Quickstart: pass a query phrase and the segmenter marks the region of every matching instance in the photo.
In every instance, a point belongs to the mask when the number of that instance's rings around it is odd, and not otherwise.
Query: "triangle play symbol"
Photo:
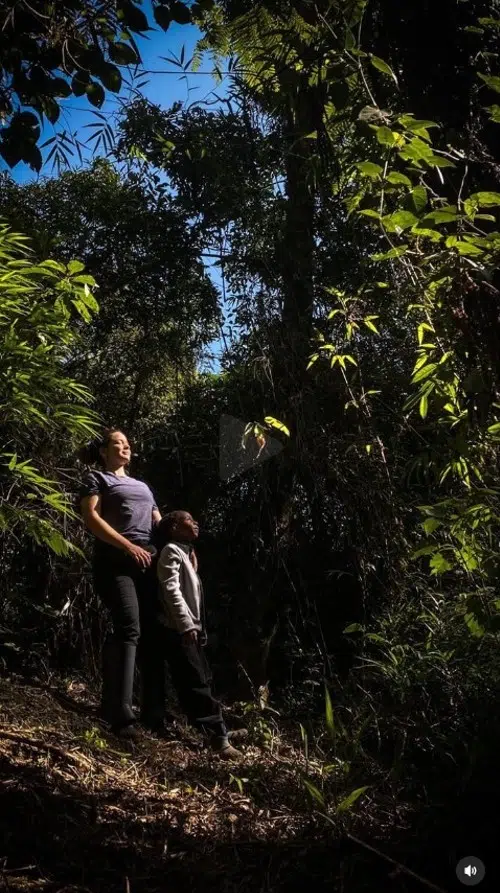
[[[252,432],[246,438],[247,423],[235,417],[225,414],[220,417],[219,458],[219,472],[221,480],[225,482],[278,454],[284,449],[283,444],[276,439],[269,436],[266,431],[264,442],[257,439]]]

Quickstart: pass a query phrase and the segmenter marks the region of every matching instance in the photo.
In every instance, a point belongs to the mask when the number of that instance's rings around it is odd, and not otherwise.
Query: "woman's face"
[[[107,446],[100,450],[101,454],[107,469],[114,470],[121,467],[125,467],[130,463],[131,455],[131,448],[125,435],[121,432],[117,431],[112,433]]]

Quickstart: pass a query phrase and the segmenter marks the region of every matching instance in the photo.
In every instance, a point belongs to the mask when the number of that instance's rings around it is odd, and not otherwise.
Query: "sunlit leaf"
[[[271,416],[266,416],[264,420],[266,424],[280,431],[288,437],[290,436],[290,431],[286,425],[282,422],[278,420]]]
[[[365,785],[354,790],[337,805],[336,810],[337,813],[341,812],[346,811],[352,808],[359,798],[367,791],[369,786]]]
[[[325,685],[325,719],[327,728],[330,735],[333,740],[336,736],[336,731],[335,727],[334,718],[333,707],[330,694],[328,689]]]
[[[385,61],[374,55],[370,55],[370,64],[378,70],[390,77],[397,84],[397,79],[394,73],[389,65]]]

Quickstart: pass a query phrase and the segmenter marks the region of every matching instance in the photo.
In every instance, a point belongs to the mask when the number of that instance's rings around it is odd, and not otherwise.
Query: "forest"
[[[273,892],[282,890],[448,892],[462,888],[456,864],[474,856],[487,867],[482,889],[496,889],[497,798],[500,736],[500,225],[500,0],[184,0],[0,0],[0,550],[0,782],[2,794],[0,889],[33,893]],[[162,513],[184,508],[202,524],[198,550],[216,689],[229,715],[250,730],[241,765],[216,764],[182,722],[177,742],[116,743],[98,717],[100,654],[109,619],[92,586],[90,538],[80,518],[81,448],[111,424],[127,433],[133,448],[132,473],[152,487]],[[152,34],[185,79],[209,69],[215,83],[210,98],[156,102],[147,97],[143,39]],[[63,108],[73,98],[93,112],[92,133],[68,133]],[[197,35],[192,59],[184,53],[184,32]],[[113,118],[99,111],[110,95],[118,98]]]

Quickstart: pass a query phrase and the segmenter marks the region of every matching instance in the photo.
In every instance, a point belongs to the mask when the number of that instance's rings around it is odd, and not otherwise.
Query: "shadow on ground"
[[[0,679],[0,889],[10,893],[185,893],[273,893],[301,891],[319,893],[424,893],[427,888],[451,893],[462,889],[454,873],[455,860],[469,855],[482,857],[489,867],[488,884],[481,884],[480,893],[493,889],[495,826],[484,840],[484,809],[496,789],[490,773],[470,787],[453,812],[443,804],[439,820],[435,796],[407,817],[398,817],[398,799],[387,799],[382,811],[373,799],[369,810],[360,813],[356,834],[379,848],[379,856],[367,851],[318,816],[313,817],[310,803],[298,782],[297,765],[300,756],[284,746],[276,757],[251,744],[240,767],[227,766],[199,748],[186,746],[186,741],[159,742],[147,737],[130,753],[95,721],[92,704],[83,691],[70,693],[10,679]],[[385,852],[431,881],[414,879],[380,857]],[[452,792],[451,777],[441,790]],[[429,829],[422,826],[428,814]]]

